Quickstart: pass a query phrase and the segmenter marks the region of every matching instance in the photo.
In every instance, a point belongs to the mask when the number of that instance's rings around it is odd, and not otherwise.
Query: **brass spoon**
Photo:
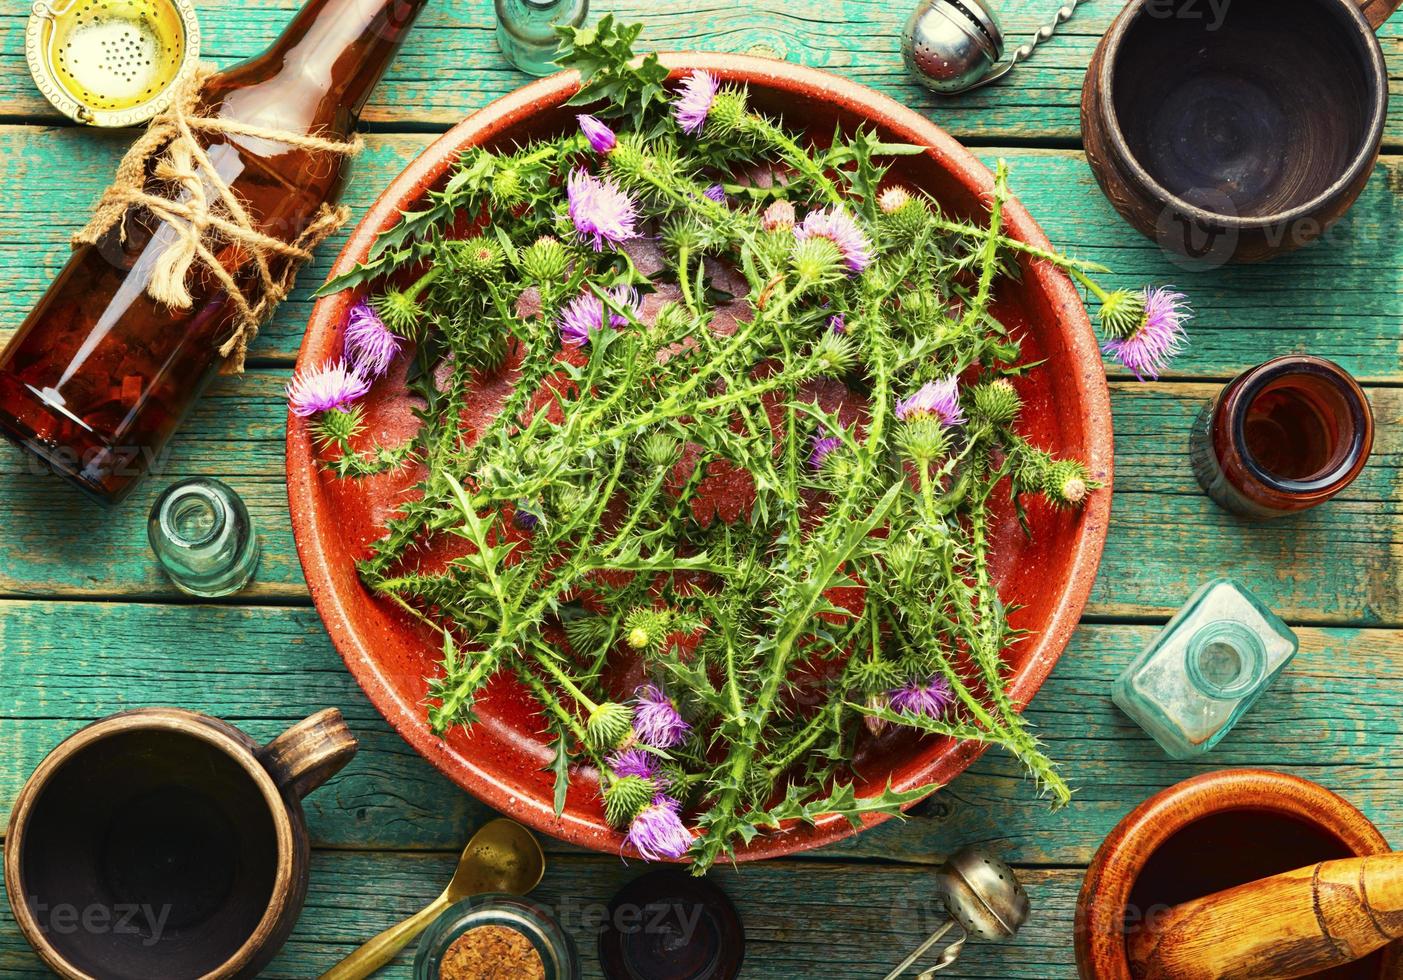
[[[362,980],[390,962],[401,949],[418,936],[449,906],[467,897],[490,893],[525,895],[538,885],[545,871],[545,859],[539,844],[531,833],[514,821],[504,818],[494,820],[477,831],[463,851],[452,879],[445,891],[431,904],[420,912],[377,935],[321,976],[320,980]]]

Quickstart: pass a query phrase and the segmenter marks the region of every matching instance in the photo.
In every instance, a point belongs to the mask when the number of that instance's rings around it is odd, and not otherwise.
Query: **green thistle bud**
[[[568,517],[576,516],[585,510],[590,504],[590,497],[585,491],[573,485],[567,484],[556,488],[553,496],[556,509],[561,516]]]
[[[694,252],[701,250],[704,238],[704,232],[699,222],[689,216],[671,222],[664,228],[662,236],[664,244],[670,252],[675,253],[683,249]]]
[[[627,826],[639,812],[651,802],[656,791],[655,787],[650,781],[639,776],[626,776],[611,781],[603,794],[606,819],[613,826],[621,828]]]
[[[521,174],[515,167],[506,167],[497,170],[493,175],[490,192],[495,203],[509,206],[517,203],[523,199]]]
[[[540,284],[553,283],[562,278],[567,270],[569,255],[564,245],[554,237],[543,236],[538,239],[522,253],[522,266],[528,277]]]
[[[677,441],[665,433],[650,433],[643,442],[643,456],[650,465],[661,468],[670,466],[677,460]]]
[[[660,337],[669,337],[680,333],[689,332],[694,325],[693,317],[686,307],[679,303],[670,301],[659,308],[654,323],[654,332]]]
[[[746,94],[742,89],[726,88],[717,93],[707,117],[707,125],[722,133],[736,131],[746,127],[748,123]]]
[[[399,336],[412,339],[418,335],[417,328],[425,312],[416,297],[402,290],[392,289],[372,301],[373,306],[388,329]]]
[[[660,789],[664,791],[671,791],[675,793],[686,786],[689,780],[687,771],[682,765],[674,761],[662,762],[659,768],[655,781]]]
[[[596,707],[589,717],[586,727],[586,732],[593,747],[600,751],[611,751],[619,747],[632,731],[632,711],[628,706],[613,702],[607,702]]]
[[[478,237],[454,243],[445,250],[449,264],[464,280],[475,281],[489,278],[499,272],[504,264],[504,255],[500,244],[494,240],[484,237]]]
[[[1005,426],[1011,423],[1017,418],[1022,406],[1021,400],[1011,382],[1001,378],[978,386],[974,389],[973,396],[974,414],[976,418],[984,421],[993,426]]]
[[[670,610],[664,609],[638,608],[629,613],[624,624],[626,641],[632,649],[640,651],[656,649],[663,643],[671,630],[673,616]]]
[[[363,429],[363,412],[361,406],[354,406],[349,410],[335,409],[322,413],[313,425],[314,438],[323,451],[333,447],[343,445],[360,434]]]
[[[1085,501],[1091,488],[1089,477],[1083,465],[1076,460],[1061,460],[1051,464],[1047,470],[1043,490],[1045,497],[1057,507],[1080,507]]]
[[[1098,314],[1098,318],[1104,333],[1108,338],[1125,340],[1134,336],[1145,324],[1147,313],[1145,298],[1143,293],[1129,290],[1118,290],[1109,294],[1103,302]]]
[[[897,665],[885,660],[866,660],[853,668],[853,679],[855,687],[864,694],[881,694],[899,687],[905,679]]]
[[[887,239],[896,244],[907,244],[915,240],[930,223],[932,216],[930,211],[922,199],[908,196],[906,200],[892,210],[885,210],[885,193],[881,217],[881,227]]]
[[[756,251],[768,267],[773,268],[781,266],[788,261],[795,247],[795,241],[792,230],[776,230],[759,233],[754,239]]]
[[[909,417],[902,425],[898,434],[898,441],[903,454],[918,464],[927,464],[943,458],[949,450],[949,433],[938,417],[925,413],[920,413]]]
[[[903,312],[912,318],[926,320],[942,315],[944,311],[939,300],[934,296],[919,292],[911,292],[901,296],[901,308]]]
[[[817,236],[794,242],[791,254],[792,265],[799,278],[810,283],[818,283],[830,280],[840,273],[842,257],[836,244],[828,238]]]
[[[1043,492],[1052,478],[1051,473],[1054,462],[1049,454],[1025,444],[1020,446],[1014,453],[1012,477],[1016,491],[1022,493]]]
[[[620,137],[613,151],[607,157],[608,164],[611,169],[627,177],[640,177],[651,165],[651,160],[637,136],[631,134]]]
[[[917,569],[920,559],[920,547],[911,535],[904,535],[889,540],[885,550],[885,555],[887,566],[893,575],[899,579],[904,578]]]
[[[855,347],[850,337],[829,331],[822,335],[814,351],[814,359],[821,375],[831,377],[846,375],[853,367],[856,361]]]

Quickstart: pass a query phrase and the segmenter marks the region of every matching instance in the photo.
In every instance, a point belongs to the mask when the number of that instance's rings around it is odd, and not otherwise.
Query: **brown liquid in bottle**
[[[0,357],[0,431],[104,502],[120,500],[147,470],[159,467],[167,441],[219,367],[218,348],[234,333],[234,309],[220,284],[195,264],[187,284],[195,302],[187,309],[167,309],[145,293],[157,258],[175,237],[175,229],[144,211],[128,214],[124,227],[114,227],[97,245],[79,247]],[[201,97],[205,107],[217,107],[217,117],[267,129],[345,139],[353,132],[357,117],[426,0],[310,0],[268,52],[210,78]],[[256,137],[220,133],[206,138],[207,154],[222,179],[234,190],[262,233],[293,242],[317,215],[321,204],[339,199],[347,176],[347,159],[341,155],[312,152]],[[225,244],[214,253],[247,291],[258,279],[248,255],[240,246]]]
[[[1271,360],[1238,376],[1203,408],[1191,434],[1190,449],[1194,473],[1211,498],[1226,509],[1250,518],[1263,519],[1289,515],[1318,505],[1341,493],[1359,475],[1372,449],[1374,422],[1364,390],[1342,369],[1330,361],[1306,355],[1294,355]]]

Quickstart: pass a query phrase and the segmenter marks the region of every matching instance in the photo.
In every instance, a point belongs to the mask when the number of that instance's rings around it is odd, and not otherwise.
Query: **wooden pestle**
[[[1240,886],[1179,905],[1162,914],[1148,917],[1142,930],[1126,937],[1132,975],[1139,980],[1282,980],[1304,976],[1361,959],[1395,939],[1403,938],[1403,855],[1397,854],[1329,861]]]

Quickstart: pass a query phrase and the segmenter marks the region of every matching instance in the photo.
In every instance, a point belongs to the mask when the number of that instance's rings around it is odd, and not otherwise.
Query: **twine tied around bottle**
[[[171,308],[187,309],[194,303],[188,283],[193,267],[212,276],[228,295],[235,312],[234,333],[218,348],[228,373],[241,373],[248,345],[291,288],[297,273],[317,245],[341,228],[350,216],[349,208],[324,205],[295,240],[288,242],[259,231],[244,202],[221,176],[196,134],[245,136],[283,144],[305,151],[349,156],[359,152],[364,142],[358,137],[343,141],[255,126],[205,115],[199,111],[200,94],[213,69],[203,65],[182,84],[168,110],[157,116],[120,162],[112,184],[103,193],[87,226],[73,236],[73,245],[94,245],[115,226],[126,240],[125,217],[132,208],[145,208],[172,229],[174,239],[157,259],[145,292],[155,301]],[[238,272],[251,267],[256,277],[245,295],[229,266]],[[148,174],[165,187],[166,194],[151,193]],[[232,248],[232,258],[223,263],[214,252],[220,248]]]

